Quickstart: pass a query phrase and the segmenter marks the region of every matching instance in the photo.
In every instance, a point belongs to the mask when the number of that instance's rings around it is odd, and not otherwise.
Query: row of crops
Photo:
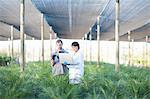
[[[96,67],[96,63],[88,64],[90,63],[85,63],[85,73],[82,84],[76,85],[72,85],[68,84],[68,75],[64,76],[60,76],[54,77],[51,74],[51,68],[49,62],[45,62],[45,63],[44,67],[41,62],[36,62],[32,63],[27,63],[25,72],[21,73],[19,71],[19,66],[14,64],[9,65],[11,66],[4,67],[0,67],[0,98],[3,99],[16,99],[20,98],[31,99],[35,98],[44,99],[68,99],[66,98],[73,99],[107,99],[113,99],[111,98],[118,99],[150,99],[150,68],[142,68],[130,67],[126,67],[122,65],[120,69],[120,72],[116,73],[114,70],[114,65],[102,63],[100,67]]]

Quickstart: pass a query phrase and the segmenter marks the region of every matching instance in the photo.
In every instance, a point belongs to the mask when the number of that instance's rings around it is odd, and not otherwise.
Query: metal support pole
[[[132,62],[131,60],[131,65],[129,66],[134,66],[134,53],[133,55],[134,51],[134,39],[130,40],[132,41],[132,54],[130,54],[131,56],[130,55]]]
[[[25,45],[24,43],[25,53],[24,51],[25,57],[25,64],[27,62],[28,56],[27,50],[26,47],[26,42],[27,36],[28,35],[24,34],[24,39]]]
[[[8,38],[8,56],[10,56],[10,38]]]
[[[84,47],[85,49],[84,42],[84,37],[82,37],[82,44],[83,52],[84,52]],[[85,58],[84,56],[84,60],[85,62]],[[82,54],[84,55],[86,54]]]
[[[49,34],[50,38],[49,36],[50,42],[50,57],[51,59],[52,49],[52,32],[51,34],[52,30],[52,27],[50,27],[50,36]]]
[[[98,16],[97,19],[97,49],[98,53],[96,54],[98,54],[97,67],[101,66],[100,65],[100,16]]]
[[[57,37],[57,33],[55,33],[55,39],[59,38]]]
[[[20,42],[18,42],[17,45],[17,55],[18,61],[19,63],[20,51]]]
[[[147,48],[148,54],[148,65],[150,68],[150,36],[148,36]]]
[[[132,32],[128,31],[128,64],[126,65],[130,66],[131,64],[131,43],[130,45],[131,41],[131,33]]]
[[[14,51],[13,44],[14,34],[14,30],[12,25],[10,26],[11,30],[11,57],[14,58]]]
[[[92,64],[92,49],[91,44],[92,46],[91,42],[92,44],[92,29],[90,27],[90,32],[89,36],[90,42],[90,52],[89,50],[90,56],[90,64]]]
[[[44,16],[45,15],[41,14],[41,39],[42,51],[42,62],[44,66]]]
[[[34,61],[34,56],[35,50],[34,52],[34,47],[32,47],[33,49],[33,57],[32,55],[33,59],[33,63]],[[34,43],[35,38],[33,37],[32,39],[33,43],[31,44],[35,44]]]
[[[21,45],[21,61],[20,65],[21,69],[21,72],[23,72],[25,68],[25,53],[24,40],[24,23],[25,17],[24,19],[25,9],[24,1],[26,0],[20,0],[20,31]]]
[[[27,35],[25,33],[24,35],[24,39],[26,40],[27,39]]]
[[[143,41],[142,46],[142,54],[141,58],[142,56],[141,63],[142,68],[144,66],[144,62],[145,54],[144,55],[145,51],[145,46]]]
[[[145,57],[146,57],[145,61],[145,63],[146,61],[145,66],[148,67],[148,36],[146,36],[146,44],[145,51],[146,49],[145,53]]]
[[[88,61],[87,56],[87,34],[85,34],[85,60]]]
[[[115,11],[116,9],[115,23],[115,35],[116,49],[116,57],[115,70],[116,71],[118,72],[119,70],[119,64],[120,66],[119,59],[119,19],[120,15],[119,17],[120,13],[120,0],[116,0],[116,2],[115,9],[116,7]]]

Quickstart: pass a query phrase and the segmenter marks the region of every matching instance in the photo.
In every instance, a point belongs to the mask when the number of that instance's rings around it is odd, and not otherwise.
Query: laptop
[[[68,64],[73,64],[73,59],[71,55],[67,53],[59,53],[59,57],[60,63],[68,62],[66,63]]]

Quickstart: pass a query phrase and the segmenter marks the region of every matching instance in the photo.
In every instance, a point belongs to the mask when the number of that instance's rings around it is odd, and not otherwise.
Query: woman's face
[[[77,52],[78,51],[78,47],[76,46],[72,46],[72,50],[73,52]]]

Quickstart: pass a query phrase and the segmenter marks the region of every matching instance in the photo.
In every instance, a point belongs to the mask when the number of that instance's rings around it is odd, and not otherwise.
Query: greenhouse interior
[[[0,0],[0,99],[150,99],[150,0]]]

